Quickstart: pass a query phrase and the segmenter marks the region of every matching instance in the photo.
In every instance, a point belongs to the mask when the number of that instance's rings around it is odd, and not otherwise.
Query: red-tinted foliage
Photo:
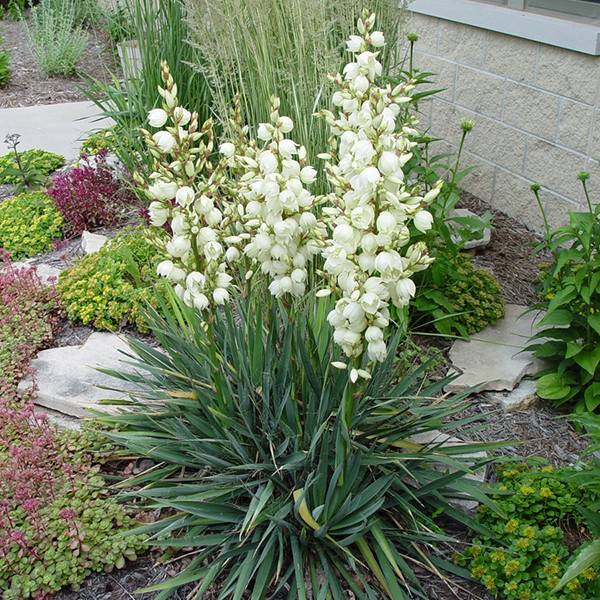
[[[23,375],[29,362],[38,350],[48,346],[57,328],[61,311],[57,291],[51,286],[44,286],[34,267],[17,268],[10,262],[10,254],[0,248],[0,396],[13,394],[17,383]]]
[[[65,222],[64,231],[67,236],[77,235],[85,230],[92,230],[99,227],[116,225],[122,218],[124,206],[135,202],[136,198],[131,186],[127,181],[116,174],[115,169],[107,163],[107,150],[101,150],[92,157],[83,156],[79,166],[56,175],[48,192],[53,199]]]

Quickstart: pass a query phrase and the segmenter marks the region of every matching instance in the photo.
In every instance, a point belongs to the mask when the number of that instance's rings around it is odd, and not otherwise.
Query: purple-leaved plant
[[[107,150],[101,150],[91,158],[83,154],[80,164],[73,169],[59,173],[55,176],[48,193],[53,199],[65,222],[63,228],[66,236],[74,236],[84,231],[117,224],[123,219],[124,208],[136,202],[136,197],[129,183],[116,173],[115,169],[107,163]]]

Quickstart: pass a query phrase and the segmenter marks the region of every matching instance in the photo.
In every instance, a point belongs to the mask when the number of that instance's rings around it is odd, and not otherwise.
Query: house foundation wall
[[[490,204],[492,208],[505,212],[534,230],[541,231],[542,219],[529,185],[536,181],[542,185],[542,196],[551,226],[559,226],[568,221],[568,211],[583,209],[584,197],[577,175],[582,169],[590,172],[589,188],[600,202],[600,111],[599,104],[600,58],[548,45],[411,12],[406,29],[420,34],[415,49],[415,67],[436,74],[434,87],[446,89],[421,105],[421,128],[446,141],[438,143],[441,151],[456,151],[461,135],[461,120],[475,120],[475,127],[467,137],[461,162],[462,167],[477,165],[477,169],[460,183],[462,187]]]

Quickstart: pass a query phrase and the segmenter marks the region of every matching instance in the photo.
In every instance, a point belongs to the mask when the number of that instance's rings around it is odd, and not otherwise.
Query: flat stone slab
[[[468,240],[463,245],[463,249],[468,250],[486,246],[490,243],[491,237],[491,232],[490,228],[484,228],[482,239]],[[480,216],[467,209],[454,209],[450,214],[450,221],[452,221],[452,217],[476,217]],[[460,241],[460,235],[456,234],[452,234],[452,239],[456,242]],[[458,223],[450,224],[451,229],[461,229]]]
[[[108,238],[103,235],[91,233],[89,231],[85,231],[82,233],[81,246],[81,250],[86,254],[93,253],[99,251],[106,242],[107,242]]]
[[[475,391],[494,390],[492,391],[513,390],[523,377],[533,374],[542,369],[544,364],[531,353],[522,351],[534,331],[533,326],[539,317],[534,311],[525,314],[526,306],[507,304],[505,310],[505,317],[501,319],[493,326],[489,326],[477,334],[470,341],[457,340],[450,349],[449,357],[453,367],[448,374],[459,373],[458,377],[444,388],[448,392],[456,392],[471,388]]]
[[[536,385],[535,381],[529,380],[523,380],[513,390],[506,392],[487,392],[486,395],[490,402],[500,405],[503,410],[507,412],[514,412],[529,408],[538,402],[539,398],[536,393]]]
[[[33,259],[27,259],[23,261],[12,263],[13,268],[17,269],[26,268],[35,268],[38,275],[44,285],[54,285],[57,281],[62,269],[55,266],[43,263],[33,264]]]
[[[38,388],[35,399],[36,404],[73,417],[81,418],[89,415],[88,409],[97,409],[104,412],[115,412],[116,407],[100,405],[100,401],[105,399],[118,400],[128,398],[127,390],[134,390],[133,386],[97,371],[94,367],[99,367],[132,372],[134,368],[121,362],[127,358],[121,352],[129,352],[129,346],[118,336],[112,333],[94,332],[83,345],[56,348],[40,352],[31,364],[35,372],[35,381]],[[24,391],[32,385],[31,378],[27,378],[19,384],[19,391]],[[97,386],[119,387],[123,392],[101,389]]]

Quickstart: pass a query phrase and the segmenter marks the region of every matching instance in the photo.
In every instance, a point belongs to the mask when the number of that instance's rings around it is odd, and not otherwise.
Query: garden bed
[[[0,108],[21,107],[48,104],[83,101],[88,100],[80,87],[84,83],[79,75],[63,77],[46,77],[40,72],[29,50],[26,32],[22,21],[0,20],[0,33],[3,39],[3,46],[10,54],[9,66],[13,72],[8,82],[0,91]],[[110,80],[110,72],[118,68],[118,58],[114,55],[105,32],[98,30],[90,29],[88,42],[80,63],[79,73],[104,81]]]

